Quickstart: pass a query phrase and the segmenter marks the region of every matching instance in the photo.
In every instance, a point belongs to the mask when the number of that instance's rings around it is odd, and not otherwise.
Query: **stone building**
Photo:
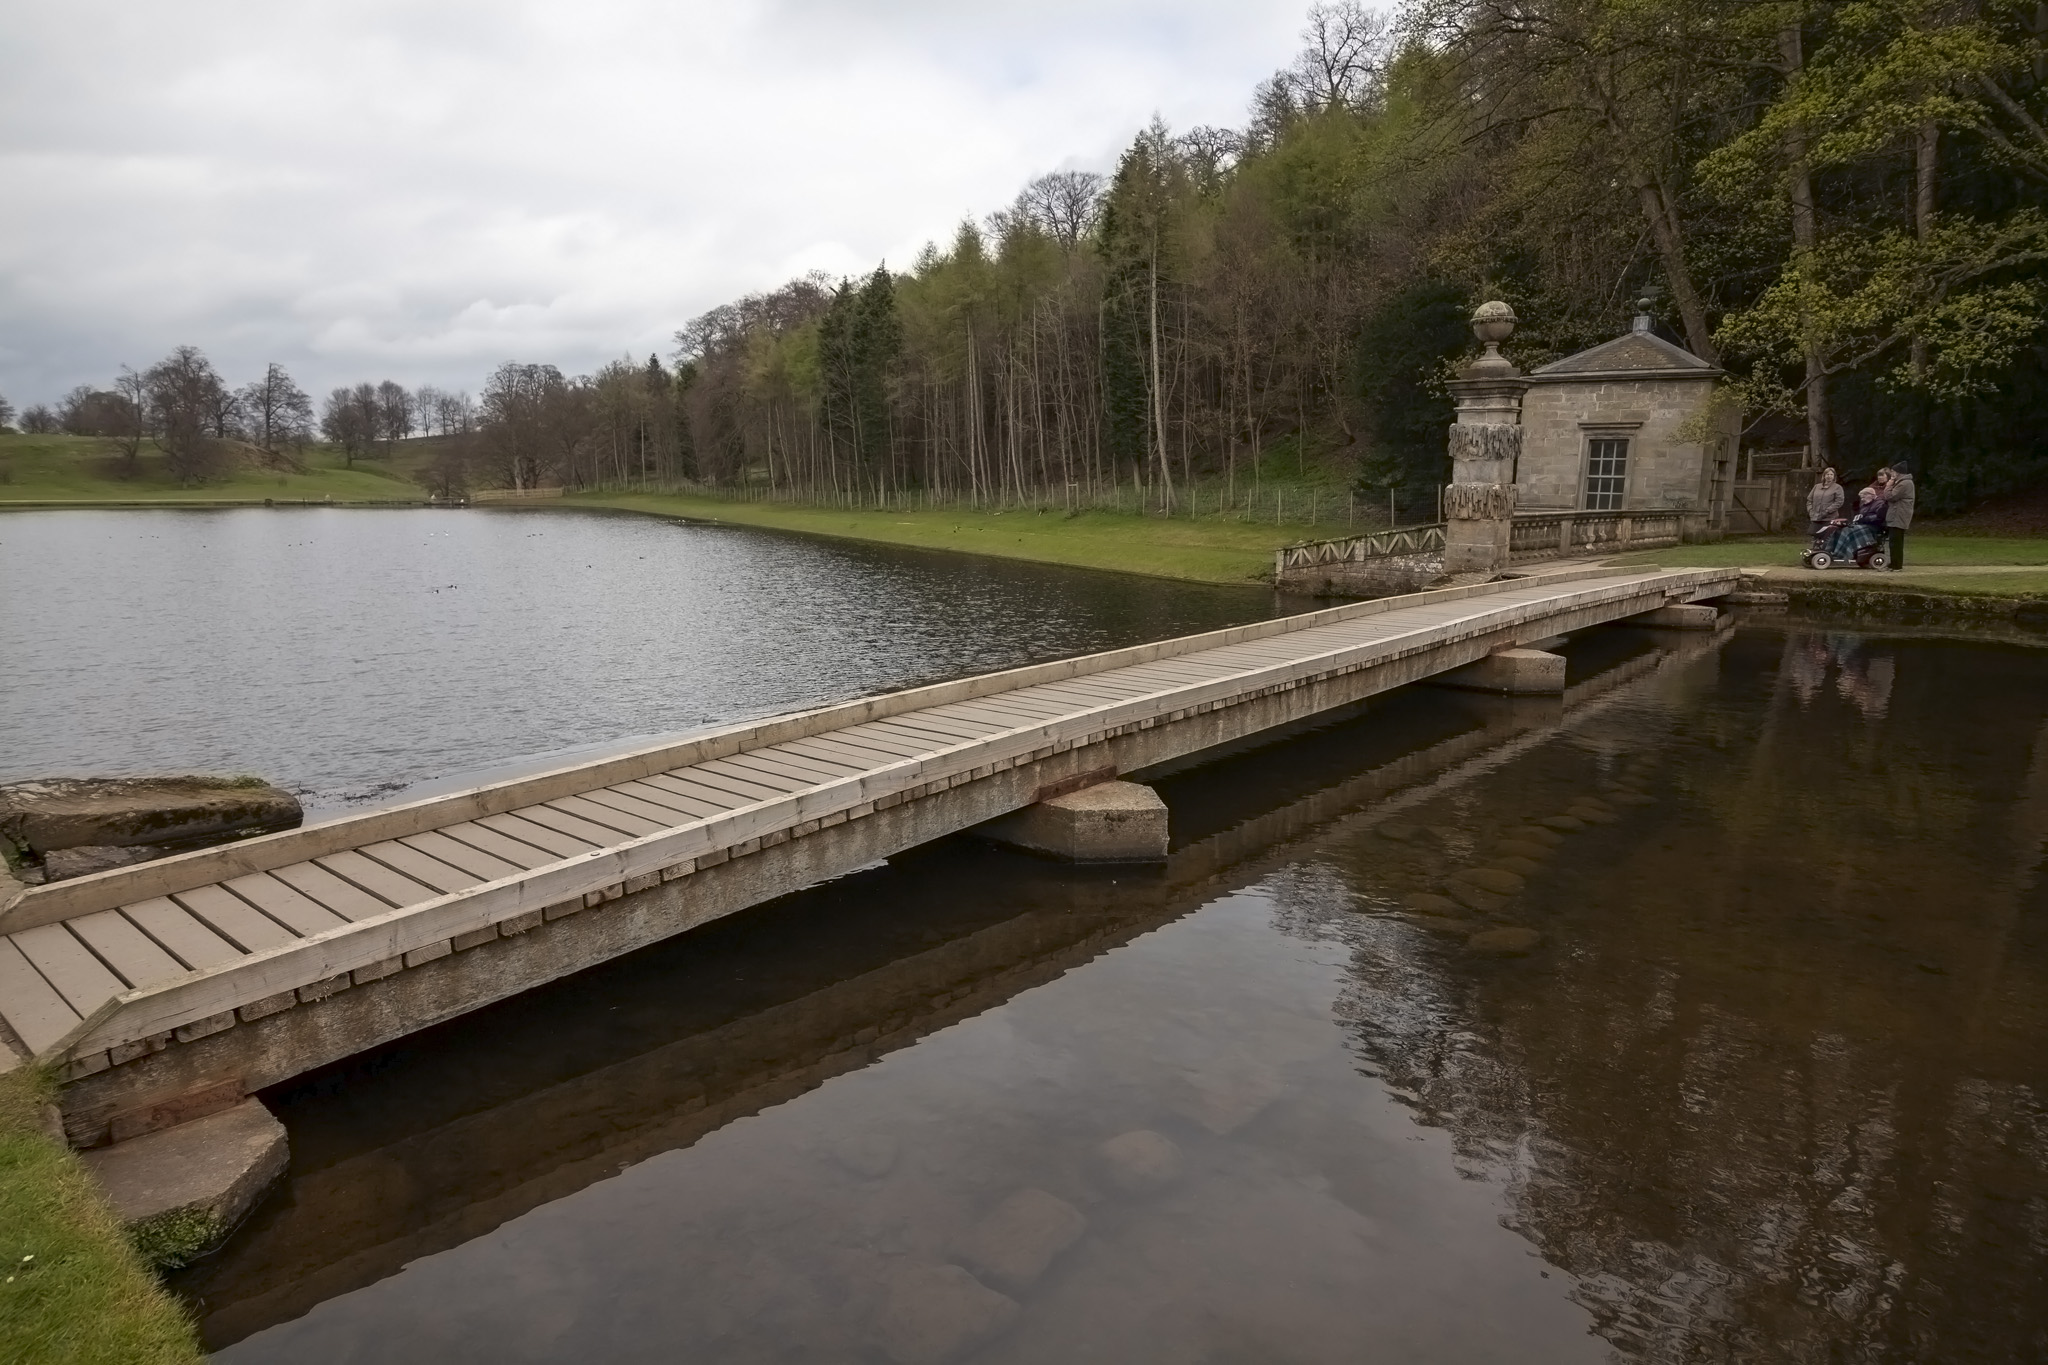
[[[1571,510],[1684,509],[1709,512],[1709,526],[1725,524],[1741,416],[1731,403],[1716,409],[1711,401],[1724,371],[1653,333],[1648,315],[1638,315],[1631,332],[1539,368],[1523,376],[1521,448],[1515,471],[1515,510],[1521,514]],[[1697,439],[1703,425],[1708,439]]]

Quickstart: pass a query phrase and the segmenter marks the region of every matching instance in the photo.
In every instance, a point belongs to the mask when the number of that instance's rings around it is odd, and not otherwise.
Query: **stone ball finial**
[[[1511,307],[1503,301],[1493,300],[1481,304],[1472,315],[1471,325],[1474,336],[1486,344],[1489,352],[1495,351],[1499,343],[1508,339],[1513,333],[1518,320]]]

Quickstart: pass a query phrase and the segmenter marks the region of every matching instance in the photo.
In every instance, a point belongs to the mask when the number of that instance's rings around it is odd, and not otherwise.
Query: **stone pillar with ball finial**
[[[1517,319],[1505,302],[1491,301],[1481,304],[1472,317],[1472,332],[1485,346],[1485,353],[1449,383],[1458,414],[1448,433],[1453,479],[1444,491],[1445,537],[1445,573],[1456,574],[1501,572],[1508,566],[1517,462],[1521,444],[1521,403],[1529,382],[1499,350],[1500,343],[1512,335]]]

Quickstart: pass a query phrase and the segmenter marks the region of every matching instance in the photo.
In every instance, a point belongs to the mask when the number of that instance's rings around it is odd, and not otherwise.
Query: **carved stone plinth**
[[[1512,333],[1515,317],[1506,304],[1491,301],[1474,312],[1473,333],[1486,345],[1486,353],[1449,384],[1457,404],[1457,422],[1448,430],[1453,481],[1443,490],[1446,527],[1444,571],[1451,574],[1494,573],[1508,567],[1517,461],[1521,450],[1520,403],[1528,382],[1499,351],[1499,343]]]

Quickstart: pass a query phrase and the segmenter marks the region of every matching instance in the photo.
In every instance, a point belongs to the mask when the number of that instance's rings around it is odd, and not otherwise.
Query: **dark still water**
[[[332,509],[209,511],[57,511],[0,515],[0,657],[5,659],[7,702],[0,710],[0,781],[47,775],[191,771],[255,772],[295,791],[315,813],[539,753],[695,728],[927,681],[1258,619],[1277,610],[1273,594],[602,513]]]
[[[2048,963],[2048,651],[2001,644],[1846,635],[1757,622],[1715,638],[1593,631],[1569,647],[1575,688],[1564,707],[1409,689],[1323,730],[1163,778],[1176,849],[1163,872],[1073,871],[955,840],[743,914],[266,1095],[292,1132],[290,1181],[221,1254],[178,1278],[225,1362],[1091,1362],[2038,1361],[2048,1356]],[[1508,927],[1542,935],[1528,957],[1488,956],[1467,940]]]

